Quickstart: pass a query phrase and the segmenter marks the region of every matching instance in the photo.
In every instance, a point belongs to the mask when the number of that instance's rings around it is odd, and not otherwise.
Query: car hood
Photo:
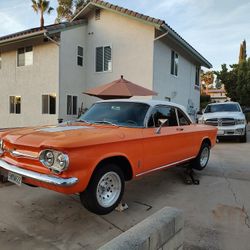
[[[217,118],[226,118],[241,119],[245,119],[245,117],[243,113],[239,112],[216,112],[212,113],[204,113],[201,118],[202,120],[202,118],[206,120],[208,119]]]
[[[102,125],[80,125],[78,123],[74,124],[40,127],[27,128],[10,130],[5,132],[1,132],[0,136],[3,140],[17,146],[31,147],[42,148],[40,147],[59,148],[72,148],[110,142],[120,140],[126,136],[119,127]]]

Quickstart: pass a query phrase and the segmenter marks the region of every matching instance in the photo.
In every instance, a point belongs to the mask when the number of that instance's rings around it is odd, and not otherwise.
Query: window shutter
[[[111,59],[112,57],[111,52],[111,48],[110,46],[106,46],[105,48],[104,46],[104,71],[111,71],[112,69],[112,63]]]
[[[48,95],[42,95],[42,114],[48,114],[49,113],[48,102]]]
[[[172,51],[171,54],[171,74],[174,75],[174,51]]]
[[[67,95],[67,115],[71,115],[72,113],[72,96],[71,95]]]
[[[77,115],[77,96],[73,96],[73,115]]]
[[[56,114],[56,97],[51,95],[49,97],[49,106],[50,112],[48,113],[52,114]]]
[[[10,112],[11,114],[14,113],[15,109],[14,108],[15,103],[14,105],[15,101],[15,97],[14,96],[10,96]]]
[[[103,70],[103,47],[97,47],[96,50],[96,72],[102,72]]]

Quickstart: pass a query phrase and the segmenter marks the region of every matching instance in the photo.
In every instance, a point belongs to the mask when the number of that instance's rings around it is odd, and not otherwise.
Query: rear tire
[[[203,142],[200,149],[198,156],[191,162],[191,165],[193,169],[200,170],[200,171],[204,169],[207,165],[210,155],[210,147],[209,143],[205,142]]]
[[[101,215],[107,214],[111,212],[117,207],[121,200],[124,192],[124,188],[125,184],[124,175],[121,169],[117,165],[109,163],[102,165],[99,169],[97,169],[94,173],[87,188],[84,192],[80,193],[80,198],[81,202],[85,208],[92,212],[96,214]]]

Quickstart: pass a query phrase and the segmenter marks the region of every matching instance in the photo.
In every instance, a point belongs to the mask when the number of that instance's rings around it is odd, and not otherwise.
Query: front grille
[[[18,147],[15,145],[5,141],[3,143],[3,154],[8,157],[14,160],[17,160],[18,157],[20,162],[20,158],[23,159],[28,159],[37,160],[39,155],[39,152],[32,150],[34,149],[26,148],[21,148],[19,145]]]
[[[205,124],[213,126],[233,126],[237,123],[235,123],[235,119],[231,118],[215,118],[211,119],[207,119],[205,122]]]

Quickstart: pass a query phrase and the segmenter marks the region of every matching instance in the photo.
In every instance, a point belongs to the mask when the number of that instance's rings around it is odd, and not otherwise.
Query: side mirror
[[[250,112],[250,108],[248,107],[243,109],[243,113],[244,113],[246,114]]]
[[[160,134],[161,130],[161,129],[163,126],[163,125],[167,123],[168,119],[160,119],[158,120],[160,124],[160,125],[156,130],[155,134],[156,132],[156,134]]]

